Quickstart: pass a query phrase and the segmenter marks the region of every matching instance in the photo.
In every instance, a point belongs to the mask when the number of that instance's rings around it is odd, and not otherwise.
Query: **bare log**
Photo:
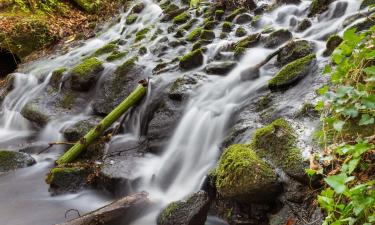
[[[133,195],[122,198],[111,203],[101,208],[84,215],[78,218],[63,223],[57,224],[54,225],[94,225],[115,224],[119,224],[121,220],[126,220],[133,216],[142,209],[149,203],[148,196],[147,192],[140,192],[142,193],[137,193]]]
[[[117,120],[130,108],[140,101],[146,93],[147,86],[147,82],[145,81],[140,83],[137,88],[110,113],[96,126],[92,129],[72,147],[59,158],[56,162],[59,165],[71,162],[78,157],[83,150],[84,150],[97,139],[101,136],[103,132],[107,129]]]

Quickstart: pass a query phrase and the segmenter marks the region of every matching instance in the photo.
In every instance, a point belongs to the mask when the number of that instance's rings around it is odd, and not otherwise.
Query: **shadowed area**
[[[17,69],[17,65],[21,62],[20,58],[16,55],[11,53],[8,49],[0,48],[0,77],[4,77],[9,74],[13,72]]]

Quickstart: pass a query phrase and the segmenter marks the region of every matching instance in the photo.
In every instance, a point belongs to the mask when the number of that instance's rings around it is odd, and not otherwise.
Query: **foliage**
[[[371,172],[373,165],[371,158],[375,148],[374,141],[375,92],[375,68],[374,64],[375,54],[375,26],[369,30],[358,34],[355,29],[348,29],[343,36],[343,41],[334,52],[332,56],[334,67],[326,66],[324,72],[330,74],[332,85],[324,87],[318,90],[324,99],[317,104],[316,109],[321,110],[322,130],[319,134],[320,140],[325,146],[323,159],[326,165],[330,165],[331,171],[320,169],[325,177],[326,188],[318,195],[318,202],[327,215],[323,225],[360,224],[368,225],[375,223],[375,207],[374,176]],[[307,170],[310,175],[319,172],[315,170]]]

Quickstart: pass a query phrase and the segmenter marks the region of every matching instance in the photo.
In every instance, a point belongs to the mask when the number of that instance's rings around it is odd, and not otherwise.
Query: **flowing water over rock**
[[[345,21],[347,27],[357,22],[357,18],[348,23],[346,18],[356,15],[361,3],[355,0],[340,0],[330,4],[327,10],[318,16],[310,18],[312,25],[303,31],[299,27],[300,22],[308,17],[310,1],[303,1],[298,5],[282,5],[257,17],[252,14],[252,23],[244,17],[231,26],[242,27],[252,40],[241,46],[243,37],[237,37],[234,27],[230,33],[221,33],[222,21],[213,25],[204,20],[204,2],[200,9],[186,9],[192,27],[182,32],[176,24],[188,22],[167,19],[173,13],[166,10],[172,5],[144,1],[144,8],[131,8],[103,28],[97,37],[65,46],[54,55],[23,66],[13,77],[10,90],[2,101],[0,123],[0,145],[2,149],[15,151],[22,150],[31,154],[37,161],[36,165],[0,175],[0,215],[4,224],[51,224],[64,221],[65,210],[74,208],[84,213],[108,203],[111,197],[93,190],[85,190],[75,194],[67,194],[51,197],[43,178],[64,148],[60,145],[49,149],[48,153],[35,154],[52,142],[64,141],[63,131],[80,121],[107,114],[137,85],[137,81],[149,78],[149,93],[140,106],[128,113],[124,132],[112,138],[106,147],[107,153],[114,156],[104,159],[104,173],[108,176],[138,181],[130,185],[133,189],[123,186],[124,194],[137,190],[150,192],[150,198],[158,205],[131,224],[138,225],[155,224],[159,211],[170,202],[179,200],[200,189],[209,170],[214,168],[224,146],[234,143],[247,142],[254,130],[281,116],[287,118],[297,130],[306,157],[310,154],[312,134],[317,119],[296,117],[305,102],[314,102],[316,97],[314,92],[326,79],[319,75],[321,64],[328,59],[322,56],[325,46],[325,41],[331,34],[343,32]],[[318,59],[298,82],[288,85],[293,87],[282,92],[270,92],[266,84],[280,68],[280,62],[273,60],[258,69],[251,70],[291,38],[295,40],[303,39],[309,42]],[[70,71],[84,60],[94,56],[103,63],[95,73],[94,84],[78,91],[70,77],[75,75]],[[214,26],[213,32],[202,32],[201,37],[202,50],[194,50],[195,59],[182,63],[176,58],[188,54],[194,45],[186,39],[178,37],[180,31],[185,36],[191,36],[199,26]],[[273,106],[266,109],[258,109],[260,99],[266,96]],[[119,66],[133,59],[136,64],[119,72]],[[54,72],[59,68],[68,68],[58,79],[56,86]],[[209,217],[207,224],[223,224],[217,218]],[[138,147],[124,155],[114,153],[126,150],[130,146]],[[297,54],[297,59],[310,54],[311,49]],[[176,2],[176,8],[184,9],[186,5]],[[142,139],[148,140],[148,146],[142,144]],[[224,74],[217,72],[223,70],[231,71]],[[236,56],[242,48],[242,57]],[[108,43],[113,45],[108,52]]]

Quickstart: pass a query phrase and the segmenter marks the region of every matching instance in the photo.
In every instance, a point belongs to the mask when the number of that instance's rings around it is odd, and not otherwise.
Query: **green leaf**
[[[373,124],[374,122],[374,118],[367,114],[363,114],[361,117],[360,122],[359,120],[359,125],[366,125]]]
[[[201,0],[190,0],[190,7],[197,7],[200,1]]]
[[[371,66],[371,67],[364,68],[363,71],[368,75],[375,75],[375,66]]]
[[[345,126],[345,121],[338,120],[334,122],[333,125],[334,129],[340,132],[341,131],[342,131],[344,124]]]
[[[351,118],[356,118],[358,115],[359,114],[357,109],[353,106],[349,107],[348,107],[343,110],[342,114],[348,116],[353,117]]]
[[[344,164],[343,165],[341,169],[342,172],[346,172],[347,174],[351,174],[356,168],[360,160],[359,158],[355,158],[351,160]]]
[[[323,74],[327,74],[332,72],[332,69],[330,65],[325,65],[324,69],[323,70]]]
[[[305,169],[306,174],[310,177],[316,174],[316,170],[310,169]]]
[[[340,194],[347,190],[347,186],[344,184],[346,183],[355,178],[353,177],[347,177],[347,175],[342,173],[338,175],[328,176],[328,177],[324,179],[327,184],[334,189],[335,192]]]
[[[329,86],[323,86],[322,88],[318,89],[318,93],[321,95],[325,94],[326,93],[329,91]]]
[[[362,104],[366,106],[369,109],[375,109],[375,94],[369,94],[371,95],[362,97]]]
[[[324,102],[323,101],[319,101],[316,105],[315,108],[315,110],[319,110],[318,111],[323,109],[324,107]]]

